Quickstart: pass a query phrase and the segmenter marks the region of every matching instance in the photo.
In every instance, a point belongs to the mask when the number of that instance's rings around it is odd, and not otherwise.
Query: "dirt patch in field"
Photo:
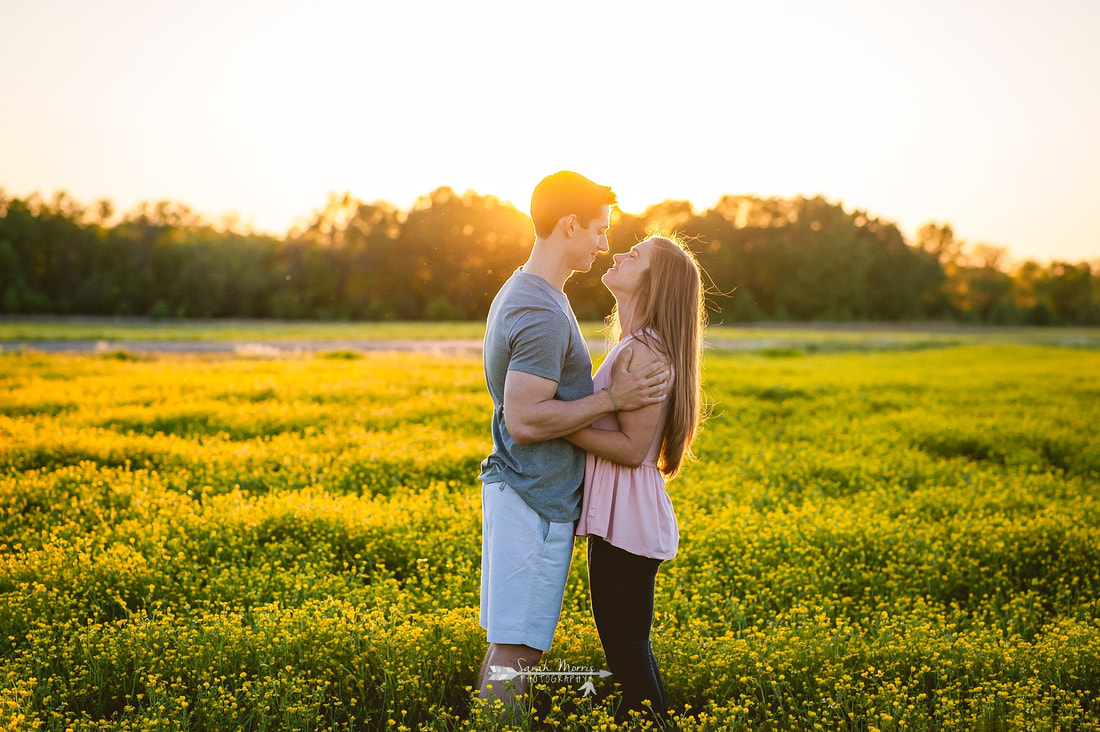
[[[340,351],[365,352],[411,352],[442,356],[461,356],[480,357],[483,342],[479,339],[440,339],[432,340],[395,339],[391,340],[294,340],[262,341],[102,341],[66,340],[4,341],[0,342],[0,351],[24,350],[57,353],[107,353],[121,351],[158,354],[198,354],[267,357],[282,357]]]

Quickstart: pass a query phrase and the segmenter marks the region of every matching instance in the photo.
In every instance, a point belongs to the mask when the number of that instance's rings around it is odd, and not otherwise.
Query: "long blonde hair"
[[[693,458],[691,446],[703,419],[701,359],[702,340],[706,317],[701,269],[695,256],[676,235],[649,237],[653,244],[649,267],[640,280],[635,300],[632,326],[634,335],[671,362],[674,375],[657,466],[665,477],[672,478],[678,473],[684,460]],[[606,322],[610,342],[618,342],[622,333],[617,303]],[[657,334],[659,341],[645,337],[648,329]]]

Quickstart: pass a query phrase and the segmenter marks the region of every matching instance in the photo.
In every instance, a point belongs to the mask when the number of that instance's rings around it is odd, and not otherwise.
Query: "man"
[[[610,210],[617,200],[613,191],[573,172],[563,171],[544,178],[532,192],[531,211],[536,238],[528,260],[504,284],[489,309],[484,344],[485,379],[495,407],[492,419],[493,451],[482,464],[483,550],[480,618],[490,644],[479,677],[481,699],[499,698],[509,705],[527,689],[527,678],[520,674],[506,683],[498,669],[521,671],[536,666],[551,643],[560,614],[573,547],[574,523],[579,516],[586,453],[561,438],[616,410],[630,411],[665,399],[667,375],[664,363],[631,373],[629,356],[617,360],[611,387],[593,395],[591,358],[563,287],[574,271],[589,271],[599,253],[606,252]]]

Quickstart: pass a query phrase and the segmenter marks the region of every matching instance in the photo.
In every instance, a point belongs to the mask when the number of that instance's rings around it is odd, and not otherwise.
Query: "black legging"
[[[665,693],[657,663],[652,651],[650,635],[653,618],[655,579],[661,560],[636,555],[614,546],[598,537],[589,536],[587,540],[587,556],[593,616],[613,680],[622,686],[621,715],[632,709],[646,710],[641,701],[649,699],[653,712],[659,717],[665,716],[667,706]]]

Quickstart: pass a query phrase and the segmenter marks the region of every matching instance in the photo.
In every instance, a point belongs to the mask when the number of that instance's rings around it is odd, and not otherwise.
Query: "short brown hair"
[[[575,214],[582,226],[586,226],[599,215],[602,206],[614,206],[617,202],[617,197],[610,187],[599,185],[579,174],[571,171],[560,171],[544,178],[536,187],[532,195],[530,211],[537,237],[548,237],[560,219],[571,214]]]

